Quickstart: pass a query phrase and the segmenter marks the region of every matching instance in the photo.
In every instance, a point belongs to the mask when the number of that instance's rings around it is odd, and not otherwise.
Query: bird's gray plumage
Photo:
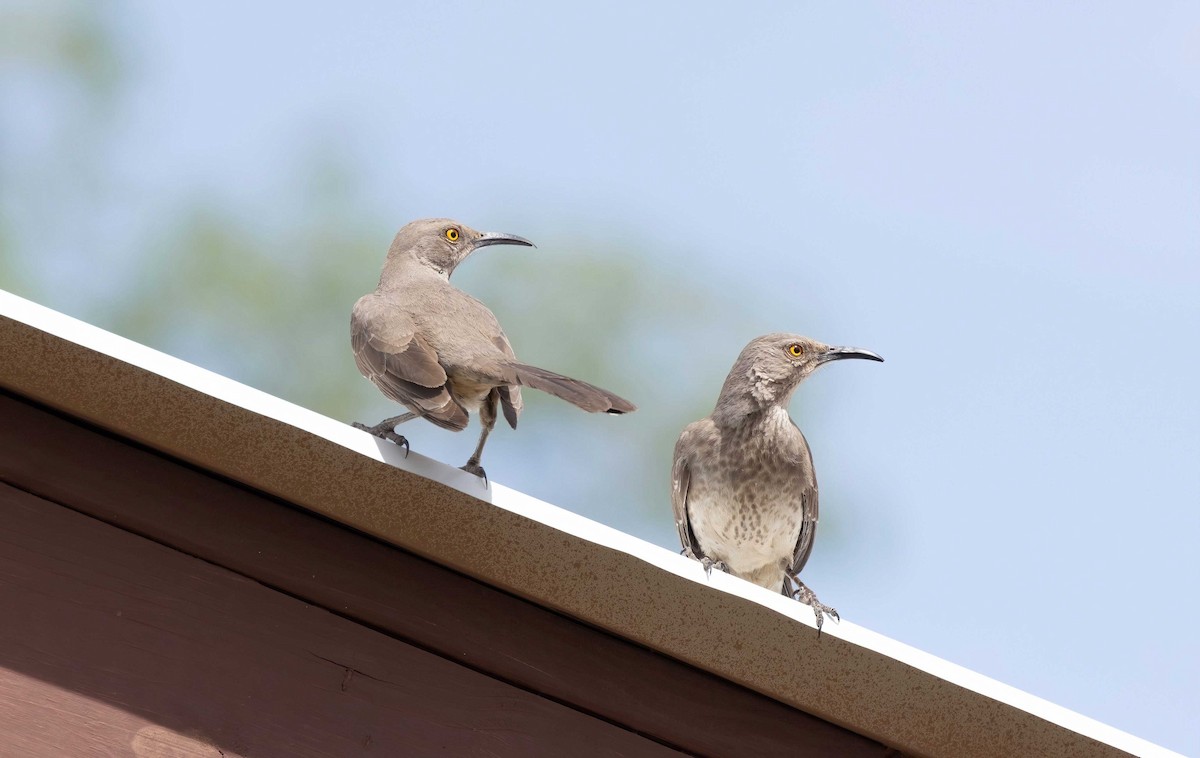
[[[408,441],[394,432],[395,425],[419,416],[443,428],[459,431],[467,426],[470,413],[478,410],[483,428],[477,448],[464,469],[484,476],[479,461],[486,438],[495,424],[498,404],[508,424],[515,429],[522,408],[521,385],[546,391],[591,412],[625,413],[635,410],[635,405],[596,386],[519,362],[495,315],[484,305],[448,282],[456,266],[477,248],[497,244],[532,245],[529,241],[514,235],[478,232],[450,219],[422,219],[402,227],[389,249],[376,291],[359,298],[351,313],[351,341],[357,367],[386,397],[407,407],[408,413],[385,420],[372,427],[355,423],[357,427],[406,446]]]
[[[883,359],[866,350],[831,347],[799,335],[778,333],[756,338],[744,348],[727,377],[712,415],[686,426],[676,443],[672,475],[672,505],[680,540],[687,555],[772,590],[798,598],[814,607],[819,630],[825,613],[837,618],[836,610],[821,604],[798,577],[811,553],[819,514],[817,482],[808,443],[786,410],[796,387],[823,363],[843,358]]]

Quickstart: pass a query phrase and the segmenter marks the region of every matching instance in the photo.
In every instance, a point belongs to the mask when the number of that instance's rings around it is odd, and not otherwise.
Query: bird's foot
[[[387,425],[387,422],[374,426],[370,426],[357,422],[353,422],[352,426],[357,429],[365,431],[379,438],[390,441],[404,449],[405,458],[407,457],[410,449],[409,441],[403,436],[394,431],[394,427]]]
[[[459,468],[462,470],[481,478],[482,478],[485,488],[489,488],[489,481],[485,471],[477,458],[473,457],[463,466]]]
[[[729,572],[728,566],[723,561],[716,561],[706,556],[699,559],[705,571],[706,576],[710,577],[711,573],[714,568],[722,572],[727,573]]]
[[[789,594],[792,598],[810,606],[814,611],[819,637],[821,632],[825,616],[827,615],[840,623],[840,616],[835,609],[820,602],[813,591],[797,578],[788,576],[795,584],[795,588],[789,592],[785,590],[785,594]]]

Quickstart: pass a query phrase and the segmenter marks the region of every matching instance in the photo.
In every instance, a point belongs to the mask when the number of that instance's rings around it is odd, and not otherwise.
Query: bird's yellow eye
[[[789,355],[795,358],[803,357],[804,351],[803,346],[797,343],[794,343],[788,346],[787,351]]]
[[[456,242],[460,239],[460,234],[458,230],[454,228],[448,228],[444,233],[445,237],[452,242]]]

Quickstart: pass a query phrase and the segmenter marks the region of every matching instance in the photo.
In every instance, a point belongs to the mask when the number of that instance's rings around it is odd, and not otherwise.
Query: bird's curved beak
[[[831,347],[818,357],[818,364],[822,364],[830,361],[855,358],[856,359],[866,359],[881,362],[885,361],[882,357],[871,351],[863,349],[850,347]]]
[[[472,249],[492,245],[518,245],[536,247],[532,242],[522,237],[514,235],[501,233],[484,233],[473,242]]]

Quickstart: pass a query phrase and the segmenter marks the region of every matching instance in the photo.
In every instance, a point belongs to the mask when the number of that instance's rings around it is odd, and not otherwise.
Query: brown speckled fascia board
[[[754,602],[690,581],[635,557],[574,536],[356,452],[317,435],[227,402],[0,314],[0,386],[221,475],[269,493],[513,593],[659,651],[916,756],[1117,756],[1129,753],[830,634],[818,638],[813,629]]]

